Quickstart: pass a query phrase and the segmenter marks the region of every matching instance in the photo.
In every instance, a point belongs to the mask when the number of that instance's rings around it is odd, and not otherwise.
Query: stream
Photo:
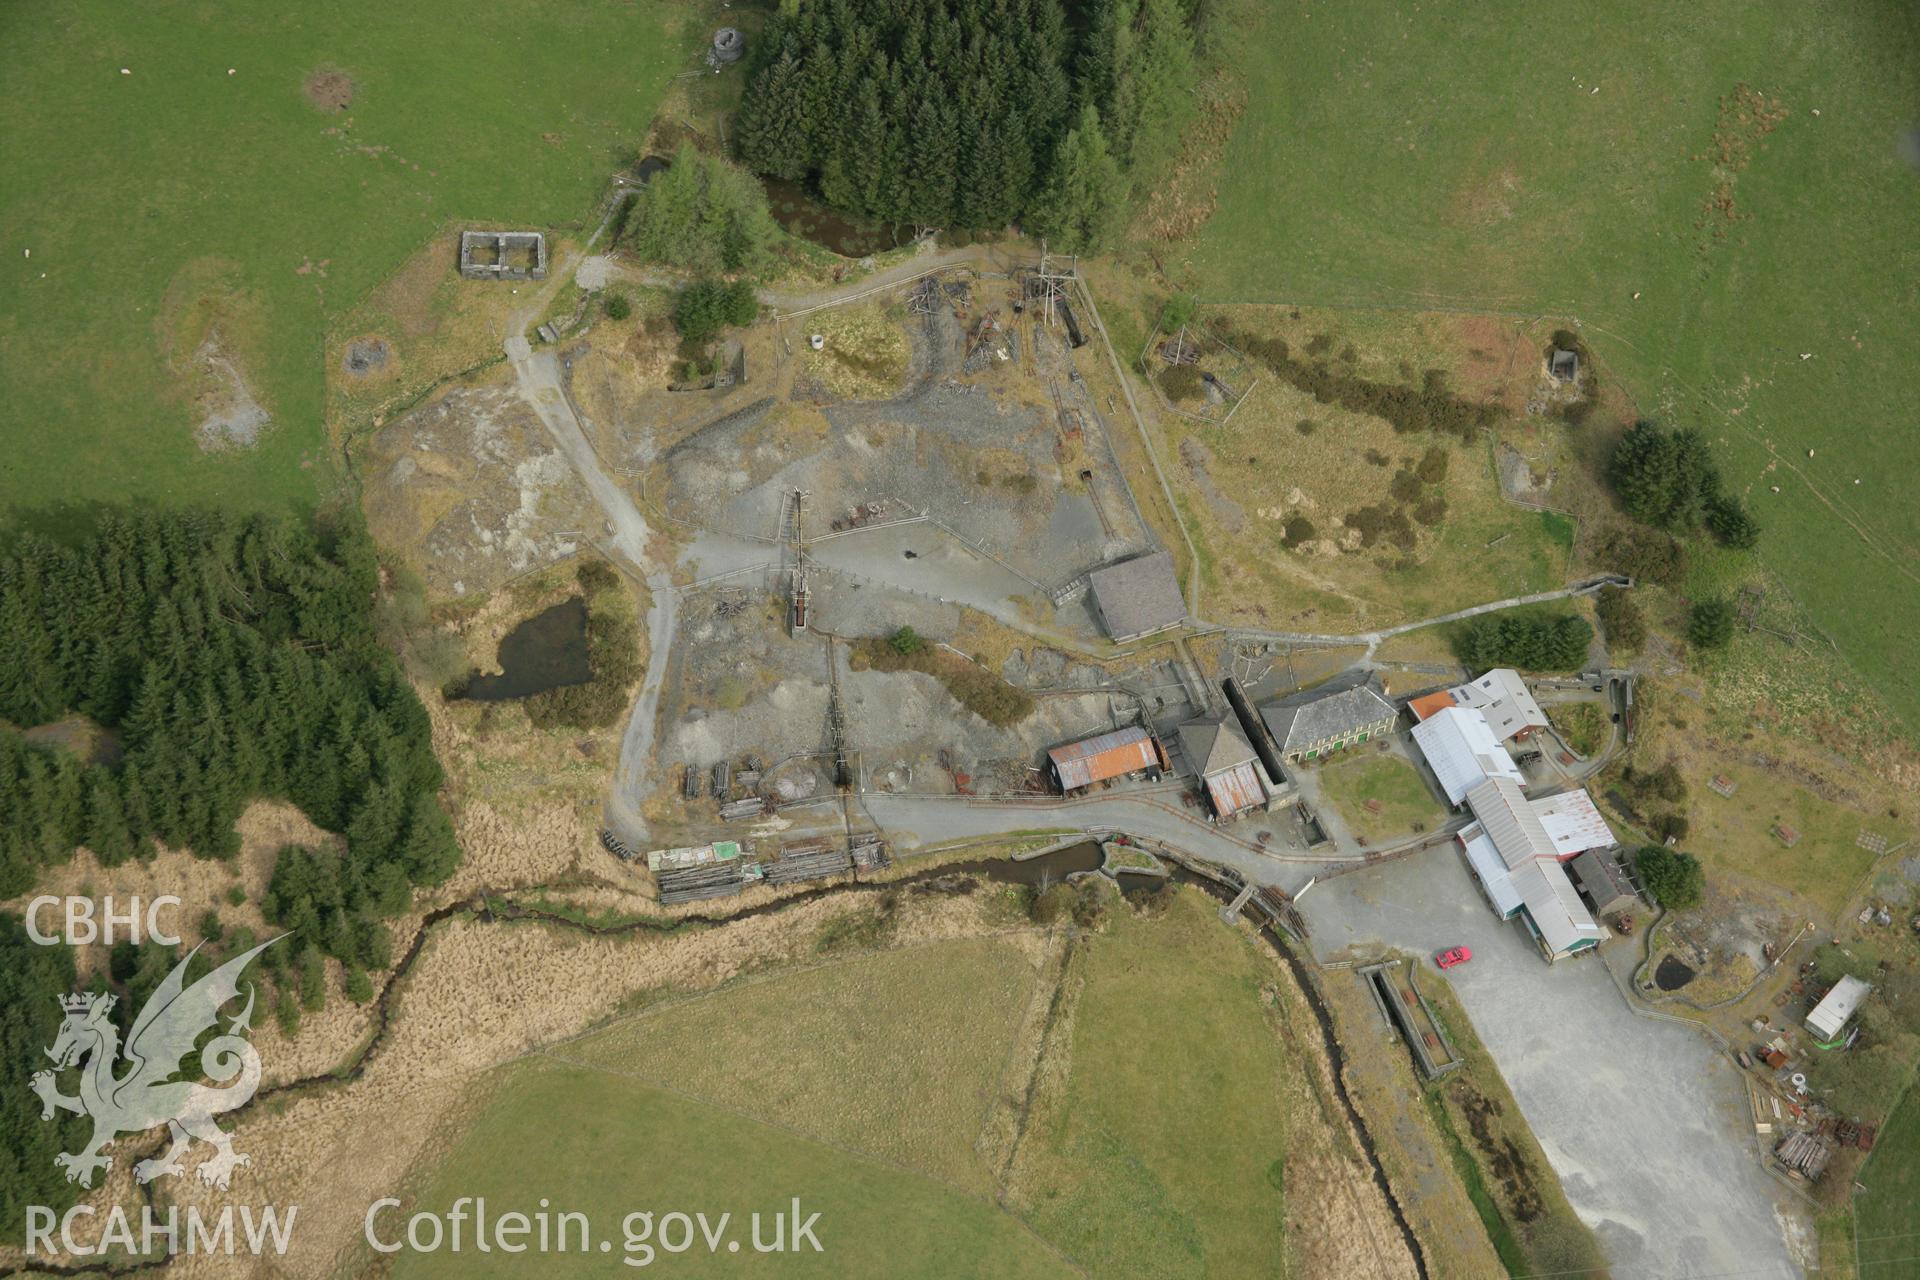
[[[600,936],[652,931],[668,935],[684,927],[719,927],[833,896],[878,894],[917,884],[977,876],[996,883],[1036,886],[1098,869],[1103,856],[1098,842],[1079,842],[1025,860],[985,859],[942,864],[905,876],[877,882],[863,881],[822,885],[734,912],[696,912],[669,919],[635,918],[604,924],[582,921],[485,891],[429,912],[388,974],[371,1009],[374,1028],[350,1062],[342,1067],[260,1088],[246,1105],[227,1114],[240,1117],[266,1101],[358,1080],[381,1048],[392,1023],[392,1003],[437,925],[462,914],[487,924],[535,921]],[[1257,932],[1290,972],[1311,1008],[1330,1062],[1332,1090],[1358,1138],[1358,1144],[1422,1280],[1430,1280],[1425,1255],[1377,1156],[1370,1132],[1353,1103],[1345,1083],[1343,1051],[1309,963],[1270,925]],[[31,1275],[128,1275],[165,1269],[171,1257],[126,1264],[104,1262],[70,1266],[19,1263],[0,1268],[0,1278]],[[1173,882],[1194,885],[1224,903],[1233,900],[1234,887],[1177,864],[1170,866]],[[152,1184],[140,1187],[141,1199],[153,1205]],[[159,1151],[157,1140],[140,1156]]]

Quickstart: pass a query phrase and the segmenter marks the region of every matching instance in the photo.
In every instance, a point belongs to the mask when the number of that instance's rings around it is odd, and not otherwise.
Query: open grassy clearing
[[[1071,1074],[1046,1074],[1014,1181],[1016,1200],[1044,1234],[1100,1276],[1270,1275],[1285,1240],[1286,1177],[1299,1076],[1280,1053],[1260,1013],[1261,964],[1237,935],[1221,927],[1204,895],[1185,890],[1159,920],[1116,919],[1113,934],[1086,950],[1073,977],[1082,984],[1071,1015]],[[1180,1044],[1179,1068],[1171,1070],[1165,1046]],[[1232,1106],[1207,1105],[1216,1096]]]
[[[667,80],[702,36],[696,10],[654,0],[631,9],[520,1],[476,21],[471,10],[444,2],[395,7],[356,0],[324,10],[269,10],[217,0],[188,13],[100,7],[0,18],[16,72],[0,116],[0,163],[10,176],[0,207],[7,301],[0,309],[0,378],[10,388],[4,420],[14,447],[0,475],[0,508],[125,498],[211,501],[244,507],[310,504],[336,480],[322,427],[326,349],[320,336],[451,219],[533,227],[576,223],[644,130]],[[202,454],[194,425],[232,387],[225,360],[272,420],[251,449]],[[429,296],[422,323],[436,322],[440,303]]]
[[[798,351],[800,373],[837,399],[881,399],[897,391],[909,363],[909,347],[903,324],[904,308],[873,303],[825,309],[802,319],[806,334],[821,336],[824,346],[816,352],[809,344]]]
[[[1310,1014],[1272,958],[1240,933],[1220,928],[1212,899],[1191,888],[1164,890],[1151,914],[1119,914],[1108,933],[1073,956],[1064,1006],[1039,1068],[1031,1118],[1010,1181],[1009,1198],[1040,1231],[1095,1276],[1184,1277],[1410,1273],[1411,1268],[1315,1064],[1303,1060],[1314,1037]]]
[[[1703,428],[1722,446],[1727,478],[1767,526],[1760,553],[1908,721],[1920,724],[1920,677],[1912,639],[1920,625],[1920,510],[1905,494],[1920,455],[1901,408],[1920,395],[1907,347],[1920,254],[1913,200],[1916,177],[1899,149],[1920,84],[1920,28],[1908,7],[1880,0],[1838,14],[1727,0],[1653,13],[1615,0],[1554,21],[1515,21],[1509,12],[1411,9],[1373,0],[1332,9],[1268,8],[1253,35],[1231,44],[1250,96],[1221,170],[1218,210],[1181,262],[1202,295],[1213,299],[1563,313],[1580,317],[1588,343],[1648,411]]]
[[[1873,1154],[1859,1176],[1867,1190],[1854,1200],[1858,1245],[1856,1273],[1861,1280],[1913,1280],[1920,1275],[1920,1237],[1915,1236],[1914,1206],[1920,1205],[1920,1092],[1911,1089],[1879,1134]]]
[[[1437,800],[1411,764],[1400,755],[1389,753],[1339,760],[1318,770],[1318,782],[1356,836],[1369,844],[1415,832],[1442,815]]]

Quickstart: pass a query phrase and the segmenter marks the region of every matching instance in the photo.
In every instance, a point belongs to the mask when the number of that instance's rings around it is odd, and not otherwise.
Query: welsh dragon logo
[[[239,995],[239,974],[275,938],[233,958],[189,986],[184,976],[197,948],[174,967],[138,1014],[122,1051],[118,1030],[109,1016],[117,997],[92,993],[60,997],[66,1018],[48,1055],[56,1069],[37,1071],[30,1083],[43,1102],[42,1121],[52,1119],[57,1109],[91,1117],[94,1133],[79,1152],[54,1157],[70,1181],[89,1188],[95,1173],[113,1167],[105,1148],[122,1134],[139,1134],[165,1123],[172,1139],[165,1153],[134,1165],[139,1183],[182,1172],[180,1158],[195,1138],[215,1149],[196,1169],[202,1182],[226,1190],[234,1169],[251,1161],[233,1148],[232,1134],[214,1124],[214,1117],[243,1106],[255,1093],[261,1074],[260,1056],[242,1034],[249,1032],[255,994],[249,983],[245,1008],[228,1020],[227,1030],[200,1047],[201,1070],[210,1078],[229,1081],[216,1087],[174,1078],[204,1032],[217,1027],[222,1006]],[[60,1093],[55,1073],[83,1063],[77,1097]],[[116,1077],[123,1060],[130,1068]]]

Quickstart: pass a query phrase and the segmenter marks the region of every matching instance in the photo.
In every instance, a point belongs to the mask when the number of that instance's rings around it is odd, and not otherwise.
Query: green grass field
[[[541,1275],[609,1274],[600,1237],[622,1256],[621,1220],[633,1210],[730,1212],[744,1242],[751,1212],[770,1213],[796,1195],[821,1216],[822,1253],[769,1259],[700,1247],[670,1260],[676,1273],[979,1277],[1268,1275],[1286,1242],[1281,1182],[1296,1141],[1325,1147],[1335,1136],[1298,1117],[1307,1085],[1269,1026],[1259,987],[1280,975],[1215,918],[1210,899],[1188,890],[1154,918],[1118,912],[1111,929],[1082,943],[1057,1000],[1058,961],[998,936],[857,953],[755,975],[705,995],[656,994],[652,1007],[501,1069],[482,1103],[436,1146],[437,1162],[417,1175],[410,1206],[442,1212],[460,1196],[486,1196],[492,1213],[535,1210],[540,1198],[590,1216],[596,1248],[542,1259]],[[521,1274],[505,1259],[466,1253],[401,1254],[397,1277]],[[1179,1070],[1169,1070],[1168,1043],[1182,1044]]]
[[[1396,754],[1366,755],[1329,763],[1318,771],[1318,782],[1355,835],[1370,843],[1410,835],[1419,823],[1434,824],[1445,817],[1439,803],[1411,764]],[[1378,809],[1368,807],[1377,801]]]
[[[444,223],[579,224],[627,150],[637,148],[670,75],[687,63],[702,11],[655,0],[620,7],[569,0],[513,0],[482,13],[442,0],[400,5],[351,0],[319,8],[212,1],[185,9],[84,3],[55,10],[9,7],[0,24],[13,72],[0,111],[0,263],[0,380],[7,388],[0,426],[10,445],[0,464],[0,512],[95,501],[210,501],[237,507],[309,505],[336,479],[323,424],[323,343],[330,320],[350,309]],[[255,449],[209,456],[198,449],[187,361],[212,328],[275,421]],[[354,82],[346,110],[314,106],[303,86],[318,69],[341,70]]]
[[[1920,1280],[1920,1237],[1916,1232],[1916,1206],[1920,1206],[1920,1091],[1911,1090],[1878,1135],[1874,1152],[1858,1178],[1867,1189],[1853,1200],[1858,1234],[1857,1274],[1861,1280]]]
[[[716,1017],[715,1001],[695,1001],[629,1022],[555,1051],[570,1062],[632,1072],[833,1144],[883,1158],[979,1195],[991,1185],[973,1150],[1021,1011],[1030,997],[1035,975],[1017,951],[983,940],[863,956],[736,990],[724,997],[725,1017]],[[824,1046],[839,1047],[806,1070],[794,1069]],[[907,1027],[920,1042],[912,1053],[899,1051]]]
[[[1015,1179],[1037,1228],[1095,1276],[1109,1277],[1271,1276],[1280,1272],[1290,1243],[1285,1230],[1287,1171],[1296,1145],[1305,1145],[1289,1102],[1301,1080],[1260,1017],[1260,984],[1276,980],[1276,971],[1216,919],[1211,898],[1186,889],[1159,919],[1122,918],[1082,954],[1078,978],[1085,983],[1072,1016],[1072,1073],[1036,1101],[1023,1167]]]
[[[626,1216],[634,1212],[733,1215],[728,1234],[738,1253],[705,1249],[655,1258],[679,1276],[770,1272],[799,1277],[898,1276],[1052,1277],[1074,1274],[992,1202],[959,1192],[930,1179],[614,1072],[533,1058],[509,1068],[493,1103],[482,1112],[417,1203],[442,1214],[460,1196],[486,1197],[491,1213],[536,1212],[544,1196],[553,1211],[584,1212],[592,1226],[593,1250],[541,1254],[531,1272],[544,1276],[605,1276],[621,1270],[618,1259],[646,1256],[626,1242]],[[402,1252],[396,1277],[529,1275],[529,1259],[468,1251]],[[773,1216],[798,1196],[805,1215],[818,1211],[820,1249],[765,1257],[752,1252],[751,1214],[761,1213],[763,1239],[771,1240]]]
[[[1218,211],[1189,252],[1193,282],[1208,299],[1559,312],[1580,317],[1589,342],[1647,412],[1701,427],[1720,443],[1729,481],[1749,496],[1766,529],[1761,554],[1913,727],[1920,727],[1920,509],[1907,492],[1920,460],[1908,406],[1920,399],[1920,366],[1910,356],[1920,264],[1920,177],[1899,151],[1920,96],[1920,25],[1909,6],[1878,0],[1837,10],[1732,0],[1652,8],[1612,0],[1550,17],[1494,6],[1463,10],[1365,1],[1268,9],[1253,35],[1233,41],[1251,99],[1222,166]],[[1741,117],[1721,106],[1742,83],[1767,96]]]

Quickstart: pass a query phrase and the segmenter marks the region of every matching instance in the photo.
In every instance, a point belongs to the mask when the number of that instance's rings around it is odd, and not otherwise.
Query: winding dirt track
[[[659,699],[676,622],[677,601],[668,566],[653,561],[649,548],[652,530],[635,501],[611,475],[594,449],[563,385],[558,361],[552,350],[534,351],[526,335],[607,228],[613,215],[611,205],[606,216],[581,251],[556,264],[546,285],[510,317],[503,347],[522,400],[534,411],[606,517],[608,540],[603,549],[626,570],[646,583],[651,597],[647,621],[650,658],[626,728],[609,803],[610,818],[629,838],[644,839],[648,829],[637,805],[647,789],[646,767],[651,757]]]

